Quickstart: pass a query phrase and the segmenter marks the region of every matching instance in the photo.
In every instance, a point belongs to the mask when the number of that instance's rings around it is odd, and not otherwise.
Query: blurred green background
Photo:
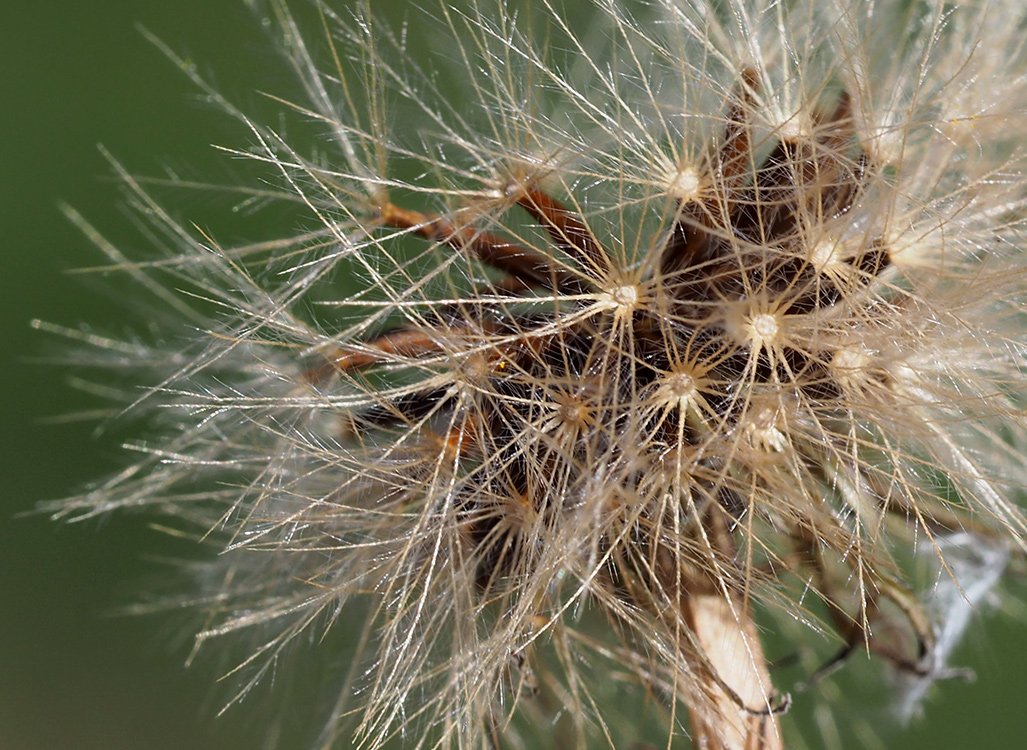
[[[214,684],[217,666],[207,659],[185,668],[191,638],[183,620],[159,616],[129,617],[113,614],[165,571],[154,555],[168,552],[167,542],[139,517],[117,517],[75,526],[55,525],[42,516],[19,517],[41,500],[65,496],[122,465],[117,427],[96,435],[93,423],[49,421],[92,404],[67,385],[65,368],[41,360],[61,344],[28,327],[34,317],[74,326],[85,320],[100,330],[127,331],[124,312],[95,278],[69,275],[64,271],[99,260],[91,245],[59,214],[59,201],[68,202],[114,239],[131,236],[109,168],[95,146],[102,142],[133,172],[155,175],[168,167],[192,175],[216,176],[223,161],[210,144],[246,145],[247,137],[230,120],[197,100],[195,89],[137,30],[140,23],[199,65],[234,102],[261,107],[254,90],[288,91],[289,81],[256,17],[238,0],[106,0],[94,2],[48,2],[5,2],[2,17],[2,198],[3,252],[0,268],[3,339],[2,451],[4,485],[0,526],[0,750],[102,750],[184,748],[228,750],[260,746],[258,699],[215,717],[229,686]],[[977,618],[955,662],[972,664],[980,676],[975,686],[954,682],[940,686],[925,719],[904,735],[893,735],[891,746],[909,748],[1018,748],[1027,745],[1027,637],[1021,617]],[[191,194],[180,206],[183,217],[201,199]],[[388,3],[391,16],[407,3]]]

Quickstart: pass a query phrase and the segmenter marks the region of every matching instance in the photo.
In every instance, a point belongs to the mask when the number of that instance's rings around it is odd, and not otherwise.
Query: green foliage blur
[[[38,502],[71,494],[125,465],[120,443],[132,432],[131,421],[96,422],[72,417],[99,406],[99,400],[68,385],[76,374],[58,363],[61,341],[29,328],[32,318],[118,335],[146,323],[133,317],[121,279],[67,273],[104,260],[60,213],[60,202],[72,205],[114,242],[138,242],[98,144],[105,144],[132,173],[215,180],[232,174],[233,165],[210,145],[247,146],[247,134],[228,118],[202,102],[184,75],[142,36],[139,23],[200,67],[230,99],[258,112],[273,111],[256,90],[289,91],[289,73],[276,56],[259,19],[239,0],[105,0],[100,2],[5,3],[3,17],[0,212],[3,227],[0,272],[3,335],[0,402],[4,488],[0,496],[0,750],[230,750],[261,747],[302,748],[303,727],[284,726],[281,736],[264,733],[263,705],[311,700],[311,686],[284,681],[216,717],[232,686],[216,682],[219,660],[202,656],[186,669],[194,621],[176,614],[126,616],[117,610],[144,599],[169,574],[167,559],[189,555],[186,545],[149,527],[151,519],[123,515],[73,526],[58,525],[30,512]],[[937,687],[924,719],[903,735],[886,732],[890,746],[912,749],[1020,748],[1027,728],[1027,645],[1022,607],[1006,605],[1005,617],[977,617],[954,662],[973,665],[979,675],[976,686],[954,681]],[[183,193],[175,208],[181,218],[231,211],[230,201],[208,204],[202,193]],[[243,214],[221,224],[235,239],[268,231]],[[331,669],[334,656],[315,644],[316,658]],[[409,4],[389,2],[386,15],[399,18]],[[859,697],[841,710],[862,711]]]

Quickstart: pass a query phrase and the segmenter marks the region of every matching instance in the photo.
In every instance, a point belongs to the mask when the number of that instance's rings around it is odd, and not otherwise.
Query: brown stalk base
[[[790,697],[776,693],[771,681],[758,630],[752,618],[750,601],[744,590],[730,584],[732,562],[736,556],[736,548],[725,518],[717,511],[706,516],[700,534],[709,558],[700,570],[675,562],[669,554],[655,570],[664,592],[672,593],[676,604],[678,649],[689,665],[690,690],[679,696],[688,704],[694,750],[780,750],[784,747],[779,718],[789,707]]]
[[[681,603],[681,612],[705,658],[698,671],[710,705],[703,710],[689,709],[695,750],[784,750],[778,717],[781,709],[771,704],[776,701],[758,635],[741,599],[736,597],[729,601],[721,591],[687,596]]]

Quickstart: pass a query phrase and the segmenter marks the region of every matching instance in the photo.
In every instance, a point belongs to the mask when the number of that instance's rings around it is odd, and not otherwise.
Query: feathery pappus
[[[72,520],[139,506],[217,551],[197,566],[202,589],[187,597],[206,617],[199,643],[247,635],[237,698],[286,661],[305,635],[351,627],[357,645],[312,733],[319,747],[622,748],[643,742],[718,750],[796,747],[788,707],[817,702],[850,656],[867,653],[907,683],[896,700],[911,712],[932,682],[956,674],[946,660],[972,612],[1024,550],[1025,197],[1025,9],[1017,2],[594,0],[563,10],[549,0],[517,3],[443,2],[391,26],[365,6],[316,4],[309,32],[281,1],[256,4],[275,29],[302,93],[276,96],[286,115],[318,131],[318,147],[304,150],[280,125],[258,124],[182,63],[204,93],[243,125],[249,147],[223,150],[265,169],[261,183],[223,188],[255,210],[285,209],[292,233],[226,245],[164,206],[160,186],[118,171],[146,222],[151,251],[122,252],[73,212],[71,216],[162,311],[148,340],[83,339],[82,364],[131,371],[127,402],[152,430],[129,469],[49,509]]]

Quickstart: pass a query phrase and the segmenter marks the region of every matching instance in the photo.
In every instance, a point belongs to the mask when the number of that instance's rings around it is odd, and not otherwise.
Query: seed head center
[[[688,167],[682,169],[672,176],[668,185],[668,193],[674,197],[684,201],[688,201],[698,199],[700,192],[700,180],[698,172],[694,168]]]
[[[845,371],[857,371],[865,367],[868,361],[867,355],[861,351],[853,348],[844,348],[835,352],[832,358],[831,364],[835,369]]]
[[[841,264],[839,248],[836,242],[832,240],[823,240],[815,245],[811,254],[811,261],[816,268],[822,270],[829,266]]]
[[[631,284],[625,284],[614,287],[607,292],[607,298],[611,307],[617,308],[619,312],[629,312],[635,309],[638,305],[641,298],[641,294],[638,286]]]
[[[776,411],[769,409],[760,409],[745,427],[745,431],[753,447],[764,452],[781,452],[785,450],[788,444],[788,439],[784,432],[778,427],[778,415]]]
[[[694,378],[690,375],[686,373],[676,373],[668,378],[667,385],[672,394],[680,399],[688,399],[694,392],[696,387]]]
[[[769,313],[759,313],[750,318],[748,327],[750,332],[750,336],[754,343],[760,344],[764,344],[769,342],[776,338],[780,330],[780,326],[776,316]]]

